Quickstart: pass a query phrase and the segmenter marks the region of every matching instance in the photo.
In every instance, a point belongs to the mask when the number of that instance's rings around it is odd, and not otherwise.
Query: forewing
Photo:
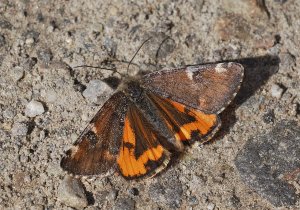
[[[65,170],[73,174],[80,175],[96,175],[107,172],[116,165],[116,161],[119,150],[121,144],[124,121],[123,119],[127,109],[128,99],[122,92],[117,92],[106,102],[95,116],[76,142],[71,149],[67,151],[61,162],[61,167]]]
[[[237,63],[230,62],[228,63],[211,64],[207,65],[191,66],[181,69],[163,70],[145,75],[142,80],[145,88],[159,95],[200,110],[208,114],[213,113],[217,114],[223,110],[230,102],[236,94],[243,78],[243,66]]]
[[[126,114],[124,126],[122,144],[120,150],[119,156],[117,160],[121,174],[126,178],[129,179],[137,178],[145,176],[153,176],[159,172],[166,167],[170,159],[170,155],[167,149],[163,146],[162,141],[166,141],[165,137],[161,136],[146,119],[142,114],[137,108],[134,104],[130,105]]]
[[[160,111],[162,117],[169,128],[173,132],[176,139],[185,142],[190,143],[196,140],[202,142],[204,142],[210,139],[220,127],[221,123],[217,114],[206,114],[203,112],[192,108],[167,98],[160,97],[159,95],[149,92],[148,96],[152,101],[156,105]]]

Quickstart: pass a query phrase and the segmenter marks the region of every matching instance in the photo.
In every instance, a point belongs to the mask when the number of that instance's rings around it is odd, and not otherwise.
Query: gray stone
[[[17,66],[13,68],[12,73],[12,77],[15,83],[16,82],[20,80],[24,77],[24,69],[22,67],[18,66]]]
[[[32,101],[27,104],[25,111],[25,115],[29,117],[33,117],[43,114],[45,110],[43,104],[40,102],[32,100]]]
[[[3,117],[6,119],[12,119],[16,114],[16,112],[14,108],[10,107],[6,109],[3,111]]]
[[[104,97],[105,98],[113,92],[112,88],[109,86],[104,82],[100,80],[91,80],[88,84],[86,89],[83,92],[83,96],[89,101],[98,104],[102,102],[103,102]]]
[[[69,176],[66,176],[62,182],[61,182],[59,187],[58,190],[58,198],[59,200],[67,205],[77,209],[81,209],[87,206],[88,205],[88,201],[85,192],[84,187],[80,180]]]
[[[11,131],[13,136],[23,136],[27,135],[29,128],[28,130],[28,125],[25,123],[15,123],[12,128]]]
[[[277,84],[273,84],[271,87],[271,90],[270,91],[272,96],[279,99],[281,98],[284,91],[284,90],[281,86]]]
[[[283,206],[290,206],[296,204],[296,191],[286,180],[281,178],[286,176],[290,173],[300,168],[300,160],[299,156],[300,152],[300,129],[296,122],[291,121],[289,122],[282,121],[275,126],[270,133],[262,136],[255,137],[247,142],[245,146],[236,157],[235,162],[237,168],[243,181],[260,195],[271,203],[276,207]]]
[[[121,199],[117,199],[116,203],[113,208],[113,210],[134,210],[135,208],[135,201],[130,198],[119,198]]]

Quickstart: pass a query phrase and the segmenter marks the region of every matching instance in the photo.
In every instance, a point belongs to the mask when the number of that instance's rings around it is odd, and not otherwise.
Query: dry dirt
[[[84,0],[72,1],[38,0],[0,0],[0,7],[0,209],[69,209],[73,208],[98,209],[300,209],[299,145],[296,140],[299,136],[300,32],[300,2],[296,0],[267,0],[265,6],[260,6],[253,0],[227,0],[205,1],[174,0],[158,1]],[[136,181],[125,181],[121,176],[112,175],[105,178],[83,179],[85,193],[79,199],[82,186],[74,181],[63,180],[67,175],[58,165],[63,155],[111,93],[107,91],[94,101],[82,95],[91,80],[102,80],[114,87],[119,74],[104,70],[88,68],[71,68],[80,65],[107,66],[112,60],[129,61],[140,46],[148,37],[154,37],[141,48],[129,69],[130,74],[139,71],[153,71],[157,69],[179,67],[187,65],[231,60],[242,63],[245,67],[245,78],[242,88],[234,101],[221,115],[223,126],[212,142],[204,145],[196,144],[186,150],[184,154],[160,175],[151,179]],[[63,199],[72,199],[72,194],[59,192],[68,184],[79,188],[77,202],[68,202]],[[119,72],[126,73],[127,62],[113,62]],[[253,170],[248,170],[253,161],[260,161]],[[265,144],[256,144],[261,141],[271,142],[266,150]],[[259,147],[254,150],[246,147],[253,144]],[[277,192],[283,192],[288,197],[282,198]],[[273,148],[276,142],[280,145],[279,150]],[[280,153],[283,149],[294,152]],[[162,43],[167,36],[172,38]],[[34,110],[29,110],[30,101]],[[269,138],[272,133],[277,133]]]

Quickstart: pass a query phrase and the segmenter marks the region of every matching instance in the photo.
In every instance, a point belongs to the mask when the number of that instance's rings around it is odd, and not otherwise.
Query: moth
[[[80,136],[71,149],[67,151],[61,162],[61,167],[70,173],[77,175],[97,175],[104,174],[112,169],[118,171],[125,179],[131,179],[154,176],[167,166],[173,154],[184,151],[184,145],[198,141],[202,143],[211,139],[221,125],[221,121],[218,115],[233,99],[240,87],[243,77],[244,70],[242,65],[234,62],[189,66],[182,68],[157,71],[146,75],[126,78],[113,95],[103,105]]]

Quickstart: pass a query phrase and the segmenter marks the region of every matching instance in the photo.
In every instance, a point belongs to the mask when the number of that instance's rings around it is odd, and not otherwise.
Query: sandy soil
[[[279,152],[257,154],[252,149],[245,149],[249,143],[266,139],[274,130],[283,129],[275,137],[268,140],[288,145],[299,136],[300,82],[299,78],[300,34],[300,2],[296,0],[266,0],[266,7],[258,6],[254,0],[179,1],[147,1],[91,0],[83,1],[25,0],[17,1],[1,0],[0,5],[0,151],[0,209],[163,209],[299,209],[300,178],[299,173],[299,144],[293,141],[290,153],[283,153],[294,161],[286,167],[285,161],[261,162],[261,166],[268,165],[267,174],[263,171],[245,171],[241,162],[241,157],[252,163],[257,155],[265,160],[284,160],[284,156],[278,157]],[[100,66],[112,60],[129,61],[142,43],[147,37],[154,37],[138,53],[129,70],[130,75],[138,71],[153,71],[157,69],[179,67],[185,65],[232,60],[242,63],[245,67],[245,80],[240,92],[230,106],[221,114],[223,126],[211,143],[203,145],[196,144],[186,149],[185,154],[160,175],[154,178],[140,181],[126,181],[118,175],[111,175],[104,178],[82,179],[83,187],[78,180],[70,179],[60,167],[59,163],[65,151],[70,147],[93,116],[112,92],[109,88],[95,100],[82,94],[90,81],[99,79],[114,87],[119,74],[92,68],[71,68],[80,65]],[[282,187],[289,188],[285,193],[291,196],[285,200],[275,193]],[[127,63],[113,62],[119,72],[126,73]],[[276,182],[282,183],[270,191],[264,190]],[[285,130],[293,134],[291,138],[285,138]],[[268,172],[281,169],[279,175]],[[282,178],[287,174],[292,174],[288,180]],[[167,36],[173,38],[161,44]],[[256,151],[262,151],[263,143]]]

